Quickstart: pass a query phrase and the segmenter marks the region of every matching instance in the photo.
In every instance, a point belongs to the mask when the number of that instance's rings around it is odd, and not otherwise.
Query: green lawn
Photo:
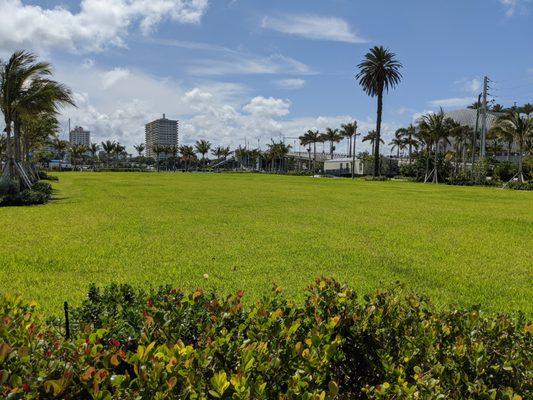
[[[46,311],[60,312],[63,300],[78,303],[91,283],[127,282],[139,285],[169,284],[189,288],[200,286],[227,291],[242,289],[253,299],[270,289],[274,281],[296,298],[317,275],[333,276],[352,285],[361,293],[398,280],[408,287],[430,295],[438,304],[480,304],[488,311],[524,310],[530,316],[533,311],[533,193],[484,188],[438,186],[401,182],[374,182],[244,174],[209,174],[63,173],[55,186],[57,198],[49,205],[23,208],[0,208],[0,220],[3,228],[0,232],[0,291],[16,292],[39,302]]]

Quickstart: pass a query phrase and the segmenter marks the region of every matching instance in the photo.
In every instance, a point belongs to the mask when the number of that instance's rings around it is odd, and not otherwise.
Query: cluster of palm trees
[[[0,109],[4,115],[5,127],[5,139],[2,139],[6,159],[2,173],[3,178],[18,178],[24,186],[31,187],[38,179],[38,175],[30,155],[32,151],[42,145],[49,136],[57,132],[59,124],[57,118],[60,107],[67,105],[75,106],[70,89],[63,85],[51,79],[52,71],[50,64],[45,62],[40,62],[33,53],[26,51],[17,51],[5,62],[0,60]]]
[[[301,136],[299,138],[300,144],[308,149],[309,157],[311,157],[311,151],[313,154],[313,159],[316,163],[316,143],[329,143],[329,150],[330,158],[333,159],[333,155],[336,148],[335,144],[340,142],[346,138],[348,141],[348,149],[347,153],[350,157],[355,149],[356,138],[360,135],[357,131],[357,121],[356,121],[341,125],[341,128],[326,128],[324,133],[322,133],[317,130],[309,130]]]
[[[414,156],[425,155],[426,165],[424,181],[431,181],[438,184],[439,174],[437,166],[439,157],[444,157],[448,160],[453,162],[455,174],[468,171],[467,164],[469,160],[472,166],[476,160],[478,135],[471,126],[462,125],[447,117],[442,109],[436,113],[429,113],[419,118],[416,125],[411,125],[397,130],[394,137],[390,143],[391,151],[396,150],[398,159],[400,155],[400,151],[408,149],[409,164],[411,164]],[[524,107],[514,107],[504,110],[487,133],[489,152],[494,156],[505,147],[509,162],[514,145],[518,156],[518,170],[517,177],[519,181],[524,182],[522,159],[524,155],[533,152],[533,120],[530,116],[533,111],[527,103]],[[430,168],[430,158],[433,164]]]

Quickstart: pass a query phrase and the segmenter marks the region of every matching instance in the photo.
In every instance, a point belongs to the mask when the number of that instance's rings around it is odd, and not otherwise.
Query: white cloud
[[[462,107],[470,104],[474,102],[476,100],[472,97],[456,97],[454,98],[450,98],[433,100],[429,102],[429,105],[435,107]]]
[[[279,117],[284,116],[289,114],[289,108],[291,104],[288,100],[277,99],[272,97],[267,98],[260,96],[253,98],[250,102],[243,107],[243,111],[257,117]]]
[[[120,81],[128,78],[131,74],[129,70],[122,68],[115,68],[115,69],[102,73],[102,84],[104,89],[107,89],[115,84]]]
[[[528,5],[530,2],[530,0],[499,0],[505,9],[505,13],[507,17],[512,17],[517,13],[524,14],[528,14]]]
[[[295,78],[293,79],[285,79],[277,80],[275,81],[276,85],[280,87],[280,88],[292,90],[297,89],[299,89],[305,86],[306,82],[304,79]]]
[[[284,56],[280,54],[274,54],[268,57],[258,57],[237,53],[222,59],[204,59],[193,62],[191,67],[189,67],[188,72],[193,75],[213,76],[224,75],[247,74],[313,74],[314,72],[310,67],[292,58]]]
[[[0,0],[0,51],[6,52],[25,47],[43,51],[58,48],[74,52],[90,52],[99,51],[109,45],[122,46],[131,26],[137,22],[143,34],[149,34],[162,20],[170,20],[181,23],[198,23],[207,10],[209,0],[81,0],[78,12],[74,13],[64,7],[46,8],[35,5],[28,5],[19,0]]]
[[[479,78],[475,77],[473,78],[465,78],[455,81],[454,84],[457,87],[463,92],[477,96],[480,92],[482,88],[482,80]]]
[[[349,24],[345,20],[335,17],[327,17],[312,15],[291,15],[293,16],[269,17],[264,17],[262,21],[262,27],[284,33],[316,40],[323,40],[344,42],[353,43],[364,43],[368,41],[353,31]]]

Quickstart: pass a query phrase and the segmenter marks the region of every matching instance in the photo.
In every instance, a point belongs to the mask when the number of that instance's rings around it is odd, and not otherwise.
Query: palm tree
[[[106,154],[106,162],[108,168],[109,166],[109,161],[111,157],[111,154],[114,152],[116,144],[114,141],[106,140],[105,142],[101,142],[101,145],[103,150]]]
[[[97,154],[100,149],[100,145],[99,145],[96,143],[91,143],[88,148],[88,150],[91,154],[92,161],[93,165],[93,170],[94,170],[96,165],[97,159]]]
[[[48,78],[52,74],[50,64],[42,62],[37,62],[37,58],[33,53],[21,50],[15,52],[6,63],[0,62],[0,108],[4,116],[7,144],[6,148],[7,160],[3,174],[9,176],[19,175],[26,186],[31,186],[32,182],[28,180],[27,175],[18,162],[23,158],[22,138],[23,126],[24,121],[29,121],[31,116],[36,116],[43,113],[55,115],[61,105],[69,104],[75,106],[70,90],[66,87]]]
[[[323,141],[329,141],[330,145],[330,158],[333,159],[333,155],[335,148],[334,143],[336,143],[340,142],[343,138],[343,136],[339,133],[339,129],[335,129],[327,128],[325,133],[321,135]]]
[[[54,137],[51,142],[50,144],[54,149],[59,160],[63,159],[66,153],[69,146],[69,142],[62,140],[57,137]]]
[[[0,135],[0,164],[2,160],[7,146],[7,140],[5,135],[1,134]]]
[[[526,115],[529,120],[531,114],[533,113],[533,105],[529,103],[525,103],[520,109],[521,113],[527,114]]]
[[[505,132],[505,135],[513,136],[514,140],[518,145],[519,155],[518,171],[517,175],[519,182],[524,182],[523,167],[523,155],[527,139],[533,136],[533,119],[521,116],[519,111],[515,109],[510,109],[506,114],[498,118],[496,122],[496,125],[501,132]]]
[[[287,145],[281,141],[279,142],[275,142],[272,140],[271,144],[267,144],[267,156],[271,161],[271,172],[275,169],[280,173],[283,169],[284,159],[290,151],[292,145]]]
[[[378,138],[377,134],[375,130],[373,130],[363,137],[362,142],[370,141],[372,148],[372,152],[374,158],[376,143],[378,139]],[[384,144],[385,143],[383,139],[379,138],[379,142],[382,144]]]
[[[442,139],[449,142],[448,138],[450,134],[451,123],[452,121],[445,117],[444,111],[441,108],[439,113],[430,113],[422,116],[420,127],[421,131],[424,131],[431,139],[431,141],[435,147],[434,152],[434,168],[430,175],[425,177],[426,182],[432,174],[433,176],[433,183],[438,183],[438,170],[437,166],[438,162],[439,145]]]
[[[179,153],[180,153],[182,158],[185,162],[186,171],[189,171],[189,162],[195,159],[195,152],[193,146],[183,145],[178,147]]]
[[[341,132],[340,130],[341,135],[342,135],[349,140],[348,146],[349,146],[348,156],[351,157],[352,155],[352,151],[355,152],[355,141],[358,134],[357,133],[357,121],[352,122],[354,123],[349,123],[341,125]],[[352,148],[352,140],[354,143],[353,150]]]
[[[124,155],[126,147],[117,142],[114,147],[113,152],[113,153],[115,157],[115,161],[116,165],[115,168],[118,168],[119,162],[119,156]]]
[[[73,166],[74,171],[78,163],[78,161],[83,160],[83,156],[86,151],[88,150],[87,146],[80,144],[73,144],[70,149],[70,153],[71,159]]]
[[[139,157],[141,157],[145,149],[145,145],[142,143],[133,146],[134,148],[137,152]]]
[[[405,143],[403,139],[399,136],[397,135],[390,141],[389,146],[391,146],[391,154],[396,148],[397,152],[397,157],[399,160],[400,156],[400,150],[403,150],[405,147]]]
[[[154,154],[155,152],[156,158],[156,166],[158,173],[160,170],[160,155],[165,153],[168,151],[167,150],[166,146],[161,145],[157,144],[153,144],[151,149]]]
[[[223,147],[219,145],[211,151],[211,154],[216,157],[216,160],[222,159]]]
[[[209,141],[203,140],[197,140],[195,144],[195,148],[196,152],[202,155],[202,162],[205,163],[206,159],[206,155],[209,151],[211,148],[211,144]]]
[[[381,135],[381,129],[383,102],[383,95],[384,91],[388,92],[400,83],[402,76],[400,72],[402,65],[396,58],[395,54],[386,49],[382,46],[376,46],[367,53],[364,60],[358,65],[359,71],[356,77],[365,92],[372,97],[377,97],[377,110],[376,133],[377,138],[374,153],[374,176],[380,175],[379,160],[379,147]]]
[[[395,135],[401,137],[404,141],[404,145],[408,146],[408,150],[409,164],[413,163],[412,162],[412,147],[418,148],[418,143],[414,136],[415,136],[416,128],[411,124],[406,128],[401,128],[396,131]]]

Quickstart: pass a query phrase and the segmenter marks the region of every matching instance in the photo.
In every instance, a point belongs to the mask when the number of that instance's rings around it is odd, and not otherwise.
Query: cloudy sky
[[[384,127],[387,138],[399,127],[410,122],[420,113],[439,108],[454,109],[472,103],[479,92],[484,74],[493,79],[491,93],[498,103],[509,105],[533,100],[533,2],[529,0],[370,1],[342,0],[0,0],[0,57],[5,59],[15,49],[31,49],[54,65],[56,78],[72,87],[78,107],[66,109],[62,113],[63,137],[67,136],[67,120],[92,130],[93,142],[111,138],[130,146],[144,141],[144,123],[163,114],[180,120],[180,142],[189,143],[201,138],[233,146],[246,141],[251,145],[264,145],[272,138],[299,136],[308,129],[325,129],[356,119],[363,133],[371,129],[375,120],[375,100],[367,97],[355,81],[356,66],[371,46],[383,45],[395,52],[404,65],[402,84],[385,98]]]

